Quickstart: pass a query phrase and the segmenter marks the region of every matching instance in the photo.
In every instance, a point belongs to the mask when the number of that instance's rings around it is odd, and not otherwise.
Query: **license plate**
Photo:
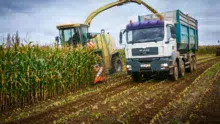
[[[150,66],[150,64],[141,64],[141,67],[144,68],[149,68]]]

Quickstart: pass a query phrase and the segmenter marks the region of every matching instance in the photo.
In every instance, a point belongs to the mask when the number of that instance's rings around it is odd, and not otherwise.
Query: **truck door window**
[[[174,26],[169,24],[168,26],[167,24],[167,36],[168,40],[170,38],[176,38],[176,30]]]
[[[134,32],[130,31],[127,33],[128,37],[127,35],[127,40],[128,42],[132,42],[132,37],[133,33]]]
[[[171,34],[171,29],[170,25],[167,25],[167,38],[170,39],[172,35]]]

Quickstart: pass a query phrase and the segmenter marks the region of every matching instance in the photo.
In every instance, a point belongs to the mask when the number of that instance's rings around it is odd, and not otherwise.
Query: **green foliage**
[[[18,107],[22,107],[26,104],[34,103],[37,101],[46,99],[61,94],[83,87],[90,85],[94,78],[94,72],[93,74],[94,64],[97,62],[96,57],[92,49],[80,47],[75,48],[71,47],[67,47],[57,48],[59,47],[51,48],[47,47],[31,46],[30,44],[26,46],[24,44],[19,48],[16,44],[12,47],[0,47],[0,106],[0,110],[5,110],[5,108],[14,106]]]
[[[119,52],[120,59],[122,60],[123,64],[124,66],[126,62],[125,52],[124,49],[120,49]]]
[[[197,54],[203,55],[204,54],[216,54],[216,48],[220,48],[220,46],[214,45],[212,46],[199,46],[199,48],[197,52]],[[125,53],[124,49],[120,49],[119,51],[121,60],[123,61],[124,64],[126,60],[125,59]]]
[[[214,46],[199,46],[198,52],[196,53],[201,54],[216,54],[216,48],[220,47],[216,45],[217,46],[212,45]]]

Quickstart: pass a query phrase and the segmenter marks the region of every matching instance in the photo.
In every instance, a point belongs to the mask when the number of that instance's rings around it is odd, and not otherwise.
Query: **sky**
[[[98,8],[109,3],[116,1],[117,0],[0,0],[0,43],[2,42],[3,36],[6,37],[8,33],[14,34],[17,30],[21,37],[27,40],[43,45],[49,45],[53,44],[56,36],[58,36],[58,30],[56,29],[56,25],[66,23],[83,23],[89,14]],[[178,9],[185,13],[186,13],[198,20],[199,34],[199,45],[216,45],[218,40],[220,40],[220,13],[220,0],[143,0],[159,12],[171,11]],[[125,28],[126,24],[128,24],[130,20],[137,21],[138,19],[138,15],[146,15],[152,13],[143,6],[134,3],[130,3],[123,6],[113,8],[103,12],[94,18],[91,24],[89,31],[92,32],[99,32],[104,29],[118,42],[120,30]]]

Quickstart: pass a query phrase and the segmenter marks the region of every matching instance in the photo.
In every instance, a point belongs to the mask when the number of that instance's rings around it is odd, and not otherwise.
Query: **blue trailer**
[[[192,17],[184,13],[179,10],[176,10],[159,14],[163,16],[163,19],[159,19],[155,14],[139,16],[138,18],[138,22],[128,24],[124,32],[120,32],[120,38],[121,43],[125,45],[125,50],[127,62],[127,66],[128,74],[132,75],[133,81],[138,81],[142,76],[147,77],[151,76],[154,73],[168,73],[173,80],[177,80],[181,76],[185,76],[185,70],[192,72],[196,69],[196,55],[195,53],[198,49],[198,21]],[[124,40],[122,43],[122,36],[124,33],[126,36],[126,43]]]
[[[194,52],[198,50],[198,21],[192,17],[187,14],[185,14],[179,10],[174,10],[176,11],[171,11],[163,13],[161,13],[166,21],[171,21],[175,24],[176,30],[176,39],[178,51],[180,51],[180,53],[185,53],[189,51],[193,51]],[[155,15],[151,14],[151,15],[138,16],[139,22],[140,23],[144,22],[148,20],[153,20],[158,19]]]

